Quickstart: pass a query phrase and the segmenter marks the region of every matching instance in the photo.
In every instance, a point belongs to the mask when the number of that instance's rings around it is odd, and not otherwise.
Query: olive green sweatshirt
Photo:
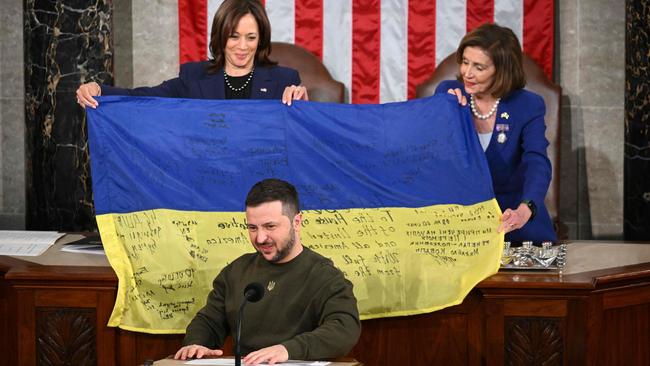
[[[221,348],[228,334],[234,336],[238,310],[243,301],[244,288],[251,282],[260,282],[265,288],[265,295],[259,302],[246,304],[243,315],[241,342],[241,351],[243,355],[262,348],[278,344],[284,345],[288,351],[290,359],[318,360],[345,356],[357,342],[361,330],[356,300],[353,294],[352,285],[334,265],[330,260],[305,247],[299,255],[288,263],[280,264],[269,263],[258,253],[245,254],[224,268],[213,282],[213,289],[208,296],[206,305],[197,314],[187,328],[184,345],[197,344],[212,348]]]

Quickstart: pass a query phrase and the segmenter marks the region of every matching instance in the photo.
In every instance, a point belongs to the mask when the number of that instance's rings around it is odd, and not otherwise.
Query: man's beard
[[[295,244],[295,231],[293,225],[290,230],[289,237],[283,244],[283,246],[277,246],[277,251],[275,255],[268,261],[271,263],[276,263],[282,260],[288,256],[291,252]]]

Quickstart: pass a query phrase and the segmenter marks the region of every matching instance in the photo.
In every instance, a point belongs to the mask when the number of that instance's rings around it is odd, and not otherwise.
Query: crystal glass
[[[541,243],[541,247],[534,246],[532,241],[524,241],[520,247],[512,248],[510,242],[504,242],[503,252],[501,258],[501,266],[506,268],[551,269],[557,268],[561,274],[566,263],[567,248],[566,244],[554,246],[553,242],[547,241]]]
[[[542,247],[538,250],[538,254],[535,258],[536,260],[542,267],[547,268],[552,265],[555,261],[557,257],[558,253],[558,248],[552,248],[552,242],[547,241],[542,243]]]
[[[558,254],[557,257],[557,266],[560,270],[561,273],[565,267],[566,263],[567,249],[567,245],[565,244],[561,244],[559,248]]]
[[[504,266],[509,264],[512,260],[512,254],[510,246],[511,244],[508,240],[504,242],[503,250],[501,258],[501,265]]]
[[[514,254],[512,259],[515,266],[520,267],[531,267],[535,265],[535,258],[534,260],[535,255],[532,244],[532,241],[524,241],[521,247],[517,248]]]

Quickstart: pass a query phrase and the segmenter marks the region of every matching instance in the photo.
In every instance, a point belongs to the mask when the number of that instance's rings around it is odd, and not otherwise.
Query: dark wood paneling
[[[22,365],[36,365],[36,360],[35,356],[36,352],[36,331],[35,310],[34,295],[33,291],[17,290],[11,296],[16,296],[15,307],[9,310],[11,313],[16,314],[17,346],[16,349],[17,364]]]
[[[586,334],[585,343],[586,341],[586,351],[584,355],[579,356],[578,361],[581,362],[586,362],[587,365],[598,365],[600,361],[598,349],[599,350],[603,349],[604,343],[604,337],[602,336],[603,328],[602,318],[603,316],[602,293],[598,293],[592,295],[589,299],[587,305],[587,318],[585,330]],[[569,339],[567,343],[573,341]]]
[[[603,295],[603,308],[607,310],[617,308],[650,303],[650,283],[638,283],[616,291],[614,292],[605,292]]]
[[[602,347],[599,353],[599,360],[601,365],[650,365],[650,304],[646,304],[624,307],[618,307],[604,312],[603,322],[603,326],[606,330],[603,335]]]
[[[483,304],[485,316],[484,320],[485,334],[485,354],[486,364],[489,366],[503,365],[504,361],[504,318],[505,320],[504,311],[503,300],[499,299],[486,299]]]
[[[402,364],[407,365],[468,365],[468,314],[428,314],[405,317],[388,318],[364,321],[362,325],[362,336],[353,352],[355,358],[362,359],[365,365],[389,366]]]
[[[515,300],[509,300],[504,302],[504,314],[511,316],[526,316],[549,317],[565,317],[567,314],[567,302],[563,300],[544,300],[536,299],[532,302],[531,299],[526,300],[520,299]]]
[[[112,288],[107,289],[96,290],[97,308],[96,320],[97,336],[97,353],[98,365],[124,365],[117,362],[118,358],[117,338],[118,330],[107,325],[114,306],[116,291]]]
[[[119,353],[120,357],[118,365],[132,365],[141,364],[148,359],[155,360],[165,358],[173,353],[180,348],[183,339],[183,335],[164,335],[136,333],[122,330],[119,330]]]
[[[428,314],[363,321],[361,339],[350,355],[370,366],[411,364],[416,365],[490,365],[542,363],[572,365],[647,365],[650,361],[650,263],[561,276],[554,273],[530,273],[502,272],[483,281],[466,297],[462,304]],[[4,363],[8,365],[29,365],[56,363],[60,361],[45,351],[45,346],[58,350],[55,354],[68,354],[63,357],[72,364],[92,363],[93,358],[98,365],[138,365],[149,359],[159,359],[174,353],[181,345],[182,335],[158,335],[135,333],[106,326],[115,300],[117,280],[110,267],[68,267],[42,266],[0,257],[0,273],[6,272],[0,279],[0,324],[4,324],[0,334],[4,339]],[[94,326],[94,348],[90,347],[83,331]],[[86,359],[79,360],[69,351],[80,348],[89,350]],[[231,355],[231,343],[223,348]],[[86,315],[88,311],[92,311],[94,318]]]
[[[8,354],[10,349],[9,346],[9,311],[8,287],[4,278],[4,270],[0,268],[0,355],[4,355]],[[0,364],[4,364],[2,361]]]
[[[565,357],[565,365],[579,365],[584,362],[587,349],[587,343],[588,329],[587,322],[589,317],[588,306],[589,297],[585,296],[568,302],[567,307],[567,314],[569,314],[566,318],[566,332],[564,341]]]

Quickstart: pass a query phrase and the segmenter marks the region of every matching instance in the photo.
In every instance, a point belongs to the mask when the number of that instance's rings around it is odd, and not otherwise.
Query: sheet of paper
[[[186,362],[185,364],[190,365],[206,365],[229,366],[235,366],[235,360],[231,358],[221,358],[219,359],[197,359]],[[311,361],[289,360],[289,361],[273,364],[279,366],[285,365],[298,366],[322,366],[329,365],[331,362],[321,361]],[[261,365],[267,365],[265,362]]]
[[[65,234],[61,233],[49,231],[8,231],[0,230],[0,255],[19,256],[37,256],[41,254],[57,241],[57,239]]]
[[[64,245],[61,249],[61,251],[75,253],[96,254],[101,255],[105,255],[105,252],[102,245],[73,244]]]

